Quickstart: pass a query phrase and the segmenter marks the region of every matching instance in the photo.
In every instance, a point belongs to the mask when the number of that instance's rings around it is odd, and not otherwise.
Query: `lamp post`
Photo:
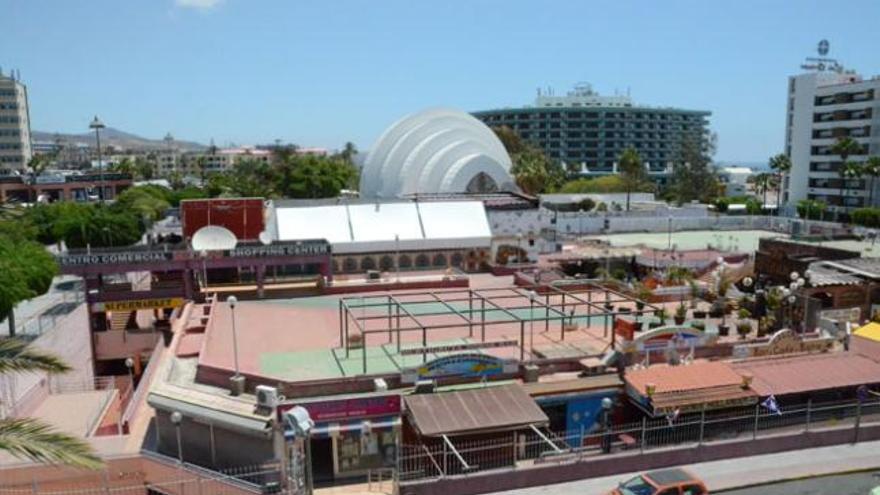
[[[519,271],[522,271],[522,267],[523,261],[522,262],[523,250],[522,245],[523,235],[522,231],[519,231],[516,236],[517,238],[517,244],[518,250],[517,255],[517,259],[519,267]]]
[[[399,234],[395,234],[395,248],[396,252],[395,261],[396,275],[397,283],[401,282],[400,281],[400,251],[399,238]]]
[[[235,312],[235,308],[237,304],[237,297],[231,294],[226,301],[230,308],[231,314],[232,337],[233,345],[234,369],[234,375],[230,380],[230,391],[233,396],[237,396],[244,392],[244,377],[240,375],[238,352],[237,337]]]
[[[99,193],[99,201],[103,203],[105,198],[105,191],[104,174],[100,138],[100,130],[106,127],[104,123],[95,114],[93,121],[90,123],[89,128],[94,130],[96,138],[96,145],[100,178],[99,182],[100,186]]]
[[[538,294],[533,290],[528,291],[528,295],[530,303],[530,324],[529,337],[530,359],[533,355],[533,340],[534,318],[533,314],[534,310],[534,304]]]
[[[133,390],[135,385],[134,382],[133,368],[134,364],[134,360],[130,357],[129,357],[125,359],[124,363],[127,369],[132,389]]]
[[[182,466],[183,460],[182,452],[181,431],[182,415],[179,411],[175,411],[170,415],[170,419],[176,430],[177,452],[178,461]]]
[[[613,403],[611,399],[606,397],[601,400],[602,425],[604,433],[602,439],[602,449],[603,453],[610,453],[611,449],[612,440],[610,418],[610,414]]]

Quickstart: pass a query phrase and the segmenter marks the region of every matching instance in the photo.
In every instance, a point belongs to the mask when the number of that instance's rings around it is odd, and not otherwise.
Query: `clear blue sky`
[[[880,2],[873,0],[832,2],[797,0],[680,1],[356,0],[54,0],[0,0],[0,67],[19,68],[29,87],[34,129],[81,133],[94,113],[114,127],[157,139],[169,131],[178,138],[243,143],[270,142],[277,138],[304,146],[338,147],[348,139],[365,149],[397,117],[430,106],[452,106],[469,111],[531,103],[537,86],[553,86],[559,95],[579,80],[591,82],[600,92],[630,91],[638,103],[712,110],[711,124],[719,137],[719,160],[761,161],[782,149],[786,82],[822,37],[831,40],[831,54],[865,75],[880,74]]]

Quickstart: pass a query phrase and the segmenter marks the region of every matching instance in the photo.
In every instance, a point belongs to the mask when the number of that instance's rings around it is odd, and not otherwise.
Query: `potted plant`
[[[680,303],[677,308],[674,316],[674,320],[676,325],[683,325],[685,320],[687,316],[687,310],[686,306],[682,303]]]
[[[737,333],[738,333],[741,339],[745,339],[751,331],[751,324],[747,321],[739,321],[736,326]]]
[[[705,319],[708,313],[704,310],[698,310],[696,309],[692,311],[692,315],[694,319]]]
[[[725,324],[722,324],[718,325],[718,335],[723,337],[724,336],[728,336],[730,328]]]
[[[763,317],[758,320],[758,327],[757,336],[762,337],[766,335],[770,332],[773,327],[775,323],[775,317],[771,315],[768,315]]]
[[[695,280],[693,279],[689,281],[691,301],[690,300],[691,309],[696,309],[698,301],[699,293],[699,287]]]
[[[645,284],[640,282],[635,285],[635,295],[637,299],[636,305],[636,309],[640,312],[644,309],[646,303],[651,297],[653,293],[651,289]]]
[[[659,321],[649,323],[649,328],[656,328],[665,325],[665,322],[668,317],[667,311],[665,307],[661,307],[659,310],[655,311],[655,315]]]

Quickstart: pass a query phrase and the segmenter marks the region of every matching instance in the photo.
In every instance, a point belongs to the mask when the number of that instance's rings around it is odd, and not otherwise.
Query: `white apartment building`
[[[27,89],[16,74],[5,75],[0,70],[0,173],[7,174],[14,171],[20,171],[25,169],[32,156],[32,149],[28,103]]]
[[[804,67],[808,72],[789,78],[786,129],[786,152],[792,163],[792,169],[786,180],[783,202],[791,208],[800,200],[811,199],[826,202],[829,211],[836,216],[848,214],[852,209],[880,204],[880,180],[875,180],[873,197],[867,189],[871,181],[867,178],[843,180],[839,174],[842,166],[841,156],[832,154],[831,148],[839,138],[850,137],[862,146],[861,151],[848,157],[848,161],[861,162],[870,156],[880,154],[880,77],[867,79],[851,71],[845,71],[834,59],[813,58]],[[819,51],[822,57],[828,52],[826,43],[825,52]],[[868,205],[869,197],[873,198],[873,205]]]

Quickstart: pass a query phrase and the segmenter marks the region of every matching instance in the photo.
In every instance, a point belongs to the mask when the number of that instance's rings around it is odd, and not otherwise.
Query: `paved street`
[[[848,475],[832,476],[794,481],[772,485],[765,485],[739,490],[725,491],[723,495],[854,495],[867,495],[873,487],[880,486],[880,472],[857,473]]]
[[[880,441],[803,450],[702,463],[685,466],[704,480],[713,493],[745,486],[768,483],[778,480],[801,478],[831,474],[857,470],[880,469],[880,457],[876,456],[880,449]],[[603,493],[638,473],[629,473],[618,475],[502,492],[507,495],[582,494]],[[767,491],[774,488],[765,486],[739,492],[723,492],[741,494],[795,494],[808,493],[823,494],[851,493],[837,491],[836,485],[831,491],[821,491],[823,480],[812,480],[819,491],[799,491],[796,485],[790,491]],[[867,490],[858,491],[861,487],[870,485],[857,485],[859,478],[856,474],[845,486],[853,493],[868,493]],[[778,488],[785,490],[786,484]],[[880,480],[875,484],[880,485]]]

